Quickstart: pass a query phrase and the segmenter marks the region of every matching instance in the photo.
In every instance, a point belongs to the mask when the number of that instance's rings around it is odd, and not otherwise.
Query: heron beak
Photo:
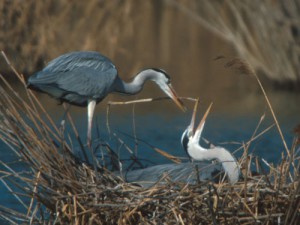
[[[189,126],[192,132],[192,135],[194,135],[195,120],[198,106],[199,102],[199,100],[198,98],[194,106],[192,118]]]
[[[175,103],[182,111],[186,111],[187,109],[185,105],[183,103],[178,97],[176,93],[171,84],[168,84],[166,90],[165,88],[166,92],[165,90],[166,93]]]
[[[209,113],[213,103],[211,103],[205,113],[198,126],[195,132],[202,129],[204,125],[206,119]]]

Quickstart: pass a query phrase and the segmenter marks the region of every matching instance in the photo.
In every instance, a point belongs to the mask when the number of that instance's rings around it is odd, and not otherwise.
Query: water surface
[[[186,154],[182,148],[180,142],[181,135],[189,123],[194,102],[185,101],[189,109],[186,113],[180,111],[172,102],[167,100],[133,105],[111,106],[108,119],[106,113],[106,104],[108,100],[129,100],[148,97],[154,94],[149,85],[146,91],[136,97],[123,97],[111,96],[96,108],[93,133],[95,139],[99,129],[101,141],[108,143],[123,160],[129,158],[129,152],[121,145],[120,139],[141,159],[146,159],[145,165],[168,163],[168,159],[161,156],[148,146],[154,146],[179,157],[186,157]],[[265,115],[264,119],[258,129],[257,134],[263,131],[274,123],[270,110],[265,101],[264,96],[258,93],[253,93],[246,97],[233,95],[224,97],[224,102],[216,101],[205,125],[203,136],[214,144],[223,146],[233,152],[238,159],[241,155],[243,150],[242,146],[250,140],[256,129],[262,116]],[[299,122],[298,94],[294,94],[286,92],[277,92],[269,91],[269,97],[288,146],[291,147],[294,139],[293,129]],[[249,149],[249,153],[264,159],[272,163],[276,163],[280,161],[282,153],[286,153],[280,136],[276,126],[252,142]],[[38,94],[38,96],[58,126],[64,117],[64,112],[61,106],[47,96]],[[86,136],[86,110],[82,108],[72,107],[70,111],[81,136],[84,141]],[[24,163],[16,162],[16,157],[5,143],[0,142],[0,159],[7,163],[15,162],[11,166],[17,171],[26,170]],[[5,206],[16,209],[24,209],[16,199],[12,196],[4,185],[0,183],[0,192]],[[199,104],[198,119],[202,116],[211,101],[209,97],[202,97]],[[70,134],[75,150],[79,152],[79,146],[68,122],[65,131]],[[161,96],[159,91],[156,95]],[[1,166],[1,170],[6,169]]]

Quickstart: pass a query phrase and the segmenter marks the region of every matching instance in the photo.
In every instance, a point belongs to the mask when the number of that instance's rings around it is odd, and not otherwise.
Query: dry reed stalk
[[[237,70],[238,72],[239,73],[248,75],[253,76],[256,80],[262,92],[267,104],[274,121],[283,144],[288,157],[287,156],[287,160],[291,160],[291,156],[290,154],[291,150],[288,147],[279,123],[277,119],[276,115],[273,109],[272,105],[260,80],[253,67],[246,61],[239,58],[234,58],[226,63],[225,66],[226,67]],[[291,161],[291,165],[296,169],[294,162]]]
[[[254,68],[262,72],[272,81],[285,84],[291,84],[287,87],[299,87],[299,60],[295,59],[300,56],[298,50],[299,42],[299,34],[294,31],[299,29],[299,13],[299,1],[289,1],[279,0],[275,1],[269,0],[263,1],[241,1],[237,0],[227,1],[208,1],[204,0],[198,1],[187,1],[167,0],[166,2],[180,10],[184,14],[194,21],[198,23],[209,31],[233,45],[241,57],[247,59]],[[221,58],[224,56],[220,56],[216,58]]]
[[[276,224],[279,220],[289,224],[296,224],[300,217],[299,207],[300,197],[299,175],[297,169],[292,175],[289,171],[290,169],[299,168],[299,157],[291,153],[287,158],[283,155],[282,161],[277,165],[270,165],[270,171],[255,176],[249,173],[241,182],[231,185],[223,181],[215,184],[208,181],[203,181],[194,185],[170,181],[167,175],[161,179],[165,181],[165,185],[155,185],[150,188],[142,188],[133,184],[126,183],[120,178],[101,165],[96,170],[91,166],[77,159],[58,128],[54,128],[48,118],[43,119],[38,109],[40,104],[29,90],[27,97],[34,99],[28,103],[25,97],[21,97],[5,82],[6,88],[1,87],[0,106],[0,137],[16,153],[18,158],[26,164],[27,170],[20,172],[13,170],[12,166],[0,161],[1,165],[5,168],[1,172],[1,181],[5,183],[12,193],[25,208],[25,212],[20,212],[0,206],[0,217],[14,225],[21,221],[28,224],[134,224],[230,224],[249,224],[253,223]],[[245,155],[242,159],[241,164],[245,164],[245,168],[250,168],[250,163],[256,163],[256,168],[261,168],[260,161],[248,159],[247,150],[252,140],[263,134],[265,131],[258,134],[256,129],[251,139],[244,147]],[[128,151],[134,156],[134,150],[128,147]],[[291,180],[287,178],[286,174],[290,174]],[[132,162],[139,160],[133,157]],[[23,201],[24,197],[29,201]],[[107,150],[111,147],[107,145]]]
[[[164,100],[168,100],[171,98],[167,97],[161,97],[157,98],[153,98],[141,99],[122,102],[110,101],[108,103],[109,107],[111,105],[123,105],[134,104],[132,105],[139,103],[143,103],[157,101]],[[179,97],[180,100],[184,100],[195,101],[193,102],[199,101],[195,98],[187,97]]]

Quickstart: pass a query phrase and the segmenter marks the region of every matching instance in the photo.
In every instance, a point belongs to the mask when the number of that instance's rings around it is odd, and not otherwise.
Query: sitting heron
[[[78,106],[87,107],[88,122],[87,137],[88,144],[90,147],[91,140],[92,120],[96,104],[103,100],[108,94],[113,92],[128,95],[136,94],[142,90],[144,84],[148,79],[154,82],[184,111],[185,107],[178,97],[171,84],[169,75],[164,70],[152,68],[143,70],[136,75],[131,83],[126,83],[118,76],[118,72],[114,64],[108,58],[97,52],[89,51],[81,51],[77,52],[73,52],[62,55],[48,63],[46,67],[28,78],[28,87],[32,89],[46,93],[62,102],[66,102]]]
[[[234,156],[229,151],[222,147],[213,146],[207,149],[203,147],[199,143],[205,122],[207,116],[211,106],[210,106],[203,117],[195,131],[194,132],[194,127],[196,110],[194,111],[190,125],[187,128],[183,133],[181,141],[183,147],[190,157],[192,162],[173,164],[166,164],[153,166],[146,168],[129,171],[125,173],[125,180],[128,182],[133,182],[145,187],[149,187],[157,183],[161,184],[165,183],[165,178],[167,178],[174,182],[178,181],[186,183],[193,184],[199,181],[208,180],[216,181],[217,174],[220,174],[220,171],[224,171],[230,183],[233,184],[238,181],[240,174],[239,166]],[[207,163],[201,161],[212,161],[213,159],[220,163]],[[198,106],[195,103],[195,109]]]

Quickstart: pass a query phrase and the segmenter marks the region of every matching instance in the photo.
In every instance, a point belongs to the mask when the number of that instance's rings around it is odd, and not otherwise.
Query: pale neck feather
[[[156,81],[158,76],[157,75],[153,70],[149,69],[145,70],[144,70],[137,74],[131,82],[126,82],[121,79],[122,78],[117,77],[115,82],[114,83],[112,92],[113,91],[114,92],[118,92],[118,93],[131,95],[139,93],[142,89],[144,84],[147,80],[151,80]]]
[[[188,143],[188,153],[192,159],[202,161],[209,160],[207,161],[216,160],[221,163],[231,183],[234,183],[238,181],[240,172],[238,164],[236,160],[229,151],[221,147],[216,147],[209,149],[204,148],[197,143],[192,141]]]

